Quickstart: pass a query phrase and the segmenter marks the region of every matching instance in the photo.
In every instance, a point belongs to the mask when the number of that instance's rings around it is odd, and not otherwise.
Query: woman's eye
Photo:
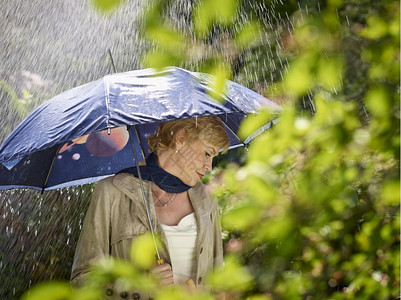
[[[211,155],[207,152],[205,152],[205,156],[207,157],[211,157]]]

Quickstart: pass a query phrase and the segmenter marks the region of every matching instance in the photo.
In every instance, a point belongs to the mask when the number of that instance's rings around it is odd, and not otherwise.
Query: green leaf
[[[194,28],[196,33],[200,36],[204,37],[208,33],[211,28],[212,24],[221,24],[227,26],[233,24],[237,11],[237,0],[222,0],[218,1],[212,0],[204,0],[199,2],[194,10],[193,19]]]
[[[344,0],[328,0],[327,3],[327,5],[331,8],[340,8],[343,4]]]
[[[344,62],[341,56],[339,56],[328,58],[321,56],[318,63],[317,79],[323,86],[327,90],[337,93],[340,92],[343,73]]]
[[[387,205],[391,205],[389,206],[395,205],[399,205],[400,203],[400,182],[398,181],[388,181],[383,184],[383,185],[380,199]]]
[[[90,272],[88,274],[90,280],[100,286],[107,283],[112,282],[119,278],[133,278],[138,274],[131,262],[125,260],[113,258],[104,258],[95,263],[91,268]]]
[[[277,240],[285,240],[288,236],[294,229],[294,223],[285,207],[279,204],[270,207],[267,211],[271,211],[272,216],[269,216],[268,219],[260,223],[260,225],[256,228],[254,236],[255,241],[262,242]]]
[[[268,109],[263,109],[258,112],[259,113],[249,115],[242,121],[239,130],[238,134],[242,141],[249,137],[262,127],[272,121],[272,112]]]
[[[244,49],[253,45],[258,41],[260,42],[259,30],[259,26],[257,22],[253,21],[252,22],[248,22],[244,24],[238,32],[235,38],[235,42],[238,48],[240,49]]]
[[[274,299],[270,296],[272,295],[252,295],[246,298],[248,300],[270,300]]]
[[[146,32],[146,37],[162,49],[168,49],[171,51],[176,51],[180,52],[184,49],[185,45],[185,37],[180,33],[172,27],[167,24],[160,25],[155,25],[148,28]]]
[[[209,0],[209,5],[212,12],[213,10],[216,17],[216,20],[222,24],[227,25],[233,24],[235,18],[237,13],[238,4],[238,0],[221,0],[219,1]]]
[[[295,59],[290,65],[288,72],[284,77],[284,84],[287,91],[296,95],[296,96],[300,96],[306,94],[309,89],[311,89],[314,82],[314,73],[313,69],[317,61],[316,56],[308,54],[306,55],[302,55]]]
[[[195,31],[198,35],[202,37],[206,35],[208,32],[212,24],[212,17],[209,11],[208,7],[201,3],[196,8],[194,12],[194,27]]]
[[[153,68],[160,70],[166,67],[171,66],[178,65],[180,61],[180,59],[176,54],[169,51],[160,50],[156,50],[152,52],[147,52],[142,58],[143,63],[146,67]]]
[[[151,233],[145,233],[134,240],[131,245],[130,252],[131,261],[137,266],[142,269],[150,269],[155,263],[156,252],[154,243],[153,238]]]
[[[282,297],[282,299],[302,299],[303,292],[307,287],[308,284],[312,284],[305,278],[301,272],[290,271],[286,271],[283,275],[283,282],[278,283],[277,289]]]
[[[261,210],[257,207],[249,205],[243,205],[233,209],[228,212],[222,216],[222,220],[221,220],[223,227],[230,229],[239,230],[245,230],[256,223],[261,215]]]
[[[73,296],[72,290],[68,282],[58,282],[54,281],[54,282],[39,283],[29,290],[23,295],[22,300],[44,300],[42,299],[51,300],[61,300],[72,299],[72,294]]]
[[[263,207],[265,207],[275,201],[276,197],[278,196],[274,188],[278,188],[276,186],[272,187],[267,181],[269,179],[269,175],[266,174],[266,172],[262,173],[262,171],[266,169],[265,165],[255,162],[247,166],[248,170],[252,168],[257,170],[248,172],[250,173],[244,182],[245,187],[248,192],[248,194],[256,205]],[[260,174],[257,174],[258,170]]]
[[[95,300],[102,299],[100,298],[104,295],[104,291],[102,289],[91,287],[85,286],[79,289],[73,289],[73,294],[72,299],[77,300]]]
[[[387,22],[378,16],[376,15],[372,15],[374,16],[369,16],[367,20],[367,27],[362,30],[361,29],[360,36],[370,39],[378,39],[386,35],[388,31],[388,29]]]
[[[372,87],[367,93],[365,102],[368,109],[373,116],[378,117],[385,117],[389,116],[390,112],[390,96],[386,88],[382,86],[375,86],[377,87]]]
[[[5,91],[3,92],[7,93],[11,100],[11,102],[16,111],[21,117],[25,117],[27,116],[29,112],[27,108],[27,106],[28,100],[31,96],[28,91],[23,91],[23,100],[19,99],[18,96],[13,88],[4,80],[0,80],[0,92]]]
[[[214,65],[209,69],[207,73],[213,75],[212,80],[210,83],[210,90],[208,90],[210,96],[214,98],[216,100],[220,102],[223,102],[224,100],[222,96],[223,95],[226,88],[227,80],[228,79],[231,72],[231,70],[229,66],[223,63],[219,63]]]
[[[213,287],[216,291],[244,291],[248,289],[252,286],[252,277],[249,272],[247,268],[241,265],[238,260],[234,255],[226,255],[224,265],[216,270],[209,276],[207,281],[210,282]]]
[[[140,32],[144,39],[149,39],[147,36],[147,30],[152,27],[157,26],[161,26],[162,24],[165,20],[163,17],[163,13],[165,4],[165,0],[154,0],[152,1],[146,1],[143,8],[141,12],[140,18],[141,28],[142,29]]]
[[[115,9],[122,4],[125,0],[92,0],[93,5],[102,12],[110,12]]]

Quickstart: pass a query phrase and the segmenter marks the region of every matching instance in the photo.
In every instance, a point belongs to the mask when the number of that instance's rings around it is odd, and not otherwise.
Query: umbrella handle
[[[197,291],[196,285],[195,284],[193,280],[191,279],[189,279],[185,282],[191,294],[195,294]]]
[[[193,280],[191,279],[189,279],[185,282],[191,294],[195,294],[197,291],[196,285],[195,284]],[[157,265],[161,265],[164,264],[164,259],[160,258],[161,259],[157,259]]]

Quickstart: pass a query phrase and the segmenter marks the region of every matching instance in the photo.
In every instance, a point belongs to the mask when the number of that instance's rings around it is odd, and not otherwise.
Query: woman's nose
[[[205,168],[207,172],[211,172],[212,170],[212,158],[208,158],[205,162]]]

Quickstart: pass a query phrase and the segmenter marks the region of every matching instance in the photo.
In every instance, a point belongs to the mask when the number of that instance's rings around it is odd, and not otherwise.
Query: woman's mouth
[[[202,174],[198,172],[197,173],[198,175],[201,180],[202,180],[202,179],[204,175],[205,174]]]

